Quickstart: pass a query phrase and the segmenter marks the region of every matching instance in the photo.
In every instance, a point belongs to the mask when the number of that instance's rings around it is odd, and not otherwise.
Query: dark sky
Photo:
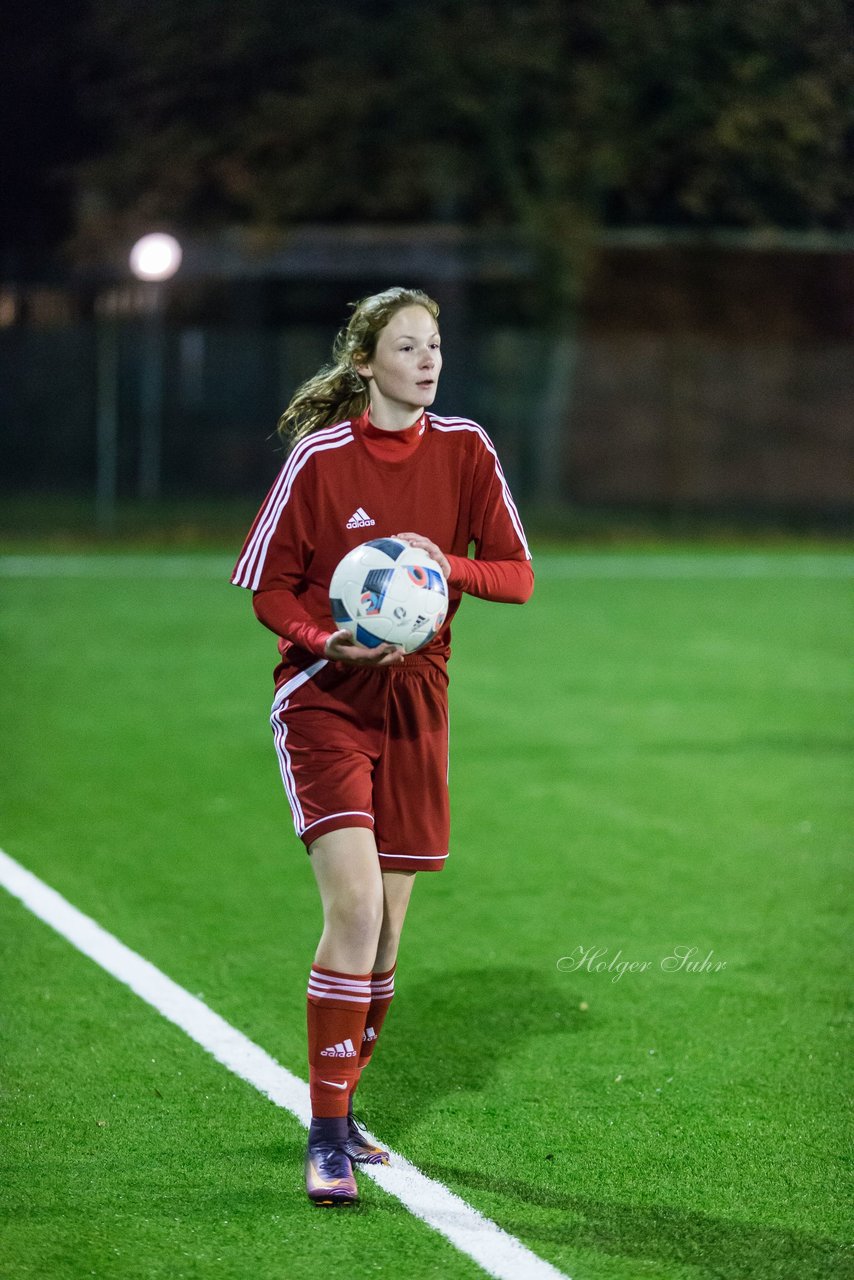
[[[3,276],[34,270],[55,252],[70,230],[69,186],[61,177],[63,168],[80,156],[84,141],[76,108],[75,76],[80,54],[79,22],[84,5],[78,0],[40,0],[38,5],[8,5],[0,33],[0,268]]]

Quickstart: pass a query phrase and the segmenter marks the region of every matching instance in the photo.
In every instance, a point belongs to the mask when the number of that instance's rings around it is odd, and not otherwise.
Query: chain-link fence
[[[854,254],[659,248],[606,251],[590,281],[579,314],[557,329],[540,326],[506,306],[507,295],[479,282],[454,290],[465,311],[454,318],[437,409],[481,420],[497,442],[514,489],[528,506],[805,516],[838,522],[850,512],[854,481]],[[203,285],[174,289],[164,302],[133,288],[92,296],[55,288],[5,289],[0,304],[0,410],[5,445],[3,491],[46,491],[113,496],[257,496],[271,480],[281,455],[272,431],[294,386],[328,357],[332,336],[360,282],[324,283],[321,306],[308,279],[276,306],[262,282],[231,286],[243,300],[235,315]]]

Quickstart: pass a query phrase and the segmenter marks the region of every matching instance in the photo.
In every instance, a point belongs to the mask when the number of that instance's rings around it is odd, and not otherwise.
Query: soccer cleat
[[[318,1143],[307,1147],[305,1163],[306,1191],[309,1199],[315,1204],[323,1206],[349,1205],[358,1201],[358,1192],[350,1158],[344,1146],[336,1144]]]
[[[390,1164],[389,1152],[367,1141],[365,1134],[366,1126],[351,1113],[348,1116],[348,1137],[343,1148],[353,1163],[366,1164]]]

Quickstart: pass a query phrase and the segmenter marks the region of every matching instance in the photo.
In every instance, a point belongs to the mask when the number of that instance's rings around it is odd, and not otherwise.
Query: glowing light
[[[161,281],[171,278],[179,268],[182,258],[182,250],[180,244],[173,236],[163,233],[152,233],[144,236],[135,243],[130,254],[130,267],[136,277],[143,280]]]

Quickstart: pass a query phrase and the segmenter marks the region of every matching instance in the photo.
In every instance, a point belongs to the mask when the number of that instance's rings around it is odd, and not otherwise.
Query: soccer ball
[[[448,609],[448,593],[446,581],[437,563],[424,551],[395,538],[380,538],[363,543],[346,554],[335,569],[330,584],[330,606],[336,627],[349,630],[358,642],[368,647],[376,647],[385,642],[401,646],[408,653],[414,652],[432,639],[444,623]]]

